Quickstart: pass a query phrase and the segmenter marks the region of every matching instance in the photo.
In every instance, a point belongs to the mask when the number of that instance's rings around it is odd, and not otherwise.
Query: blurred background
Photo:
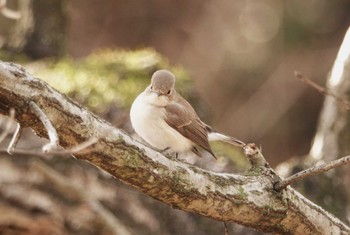
[[[297,70],[319,84],[324,85],[350,21],[350,0],[311,0],[307,1],[295,0],[284,1],[270,0],[251,1],[171,0],[130,1],[110,0],[35,0],[8,0],[0,18],[0,60],[19,63],[29,70],[33,75],[42,79],[118,127],[132,133],[128,113],[132,101],[149,83],[151,74],[157,69],[166,68],[174,72],[178,77],[177,90],[191,101],[202,118],[216,129],[246,142],[253,142],[262,146],[265,157],[273,167],[291,158],[308,154],[317,125],[318,117],[324,97],[295,78],[293,71]],[[133,234],[217,234],[224,231],[221,223],[170,208],[110,178],[89,165],[69,158],[55,157],[38,161],[38,157],[20,156],[11,159],[6,154],[0,157],[0,211],[15,215],[12,219],[0,217],[0,231],[20,234],[124,234],[104,220],[95,220],[101,215],[91,207],[90,199],[108,210],[108,215]],[[226,145],[215,144],[214,149],[221,157],[212,169],[206,163],[213,165],[211,160],[205,159],[201,162],[189,161],[216,171],[243,172],[246,168],[246,160],[233,158],[240,151]],[[53,173],[68,178],[73,188],[85,185],[89,199],[61,187],[54,179]],[[40,146],[43,142],[27,131],[18,147]],[[252,230],[230,223],[230,230],[237,234],[260,234]]]

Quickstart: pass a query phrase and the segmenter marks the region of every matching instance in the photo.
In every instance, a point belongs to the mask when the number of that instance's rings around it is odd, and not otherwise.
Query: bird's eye
[[[166,93],[169,94],[171,93],[171,90],[170,90]]]
[[[151,89],[152,91],[153,87],[152,85],[150,89]]]

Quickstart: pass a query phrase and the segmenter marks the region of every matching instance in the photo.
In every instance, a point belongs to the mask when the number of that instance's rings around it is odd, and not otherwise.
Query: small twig
[[[15,149],[15,145],[10,154],[9,150],[10,146],[6,150],[2,149],[0,149],[0,153],[4,153],[6,152],[11,155],[15,154],[28,155],[36,155],[44,157],[47,156],[51,156],[56,155],[54,156],[61,155],[71,155],[79,153],[87,153],[93,150],[91,149],[87,150],[89,147],[97,143],[100,140],[96,137],[92,137],[86,141],[71,148],[60,150],[52,150],[48,152],[42,153],[42,151],[33,149],[34,148],[28,149]]]
[[[0,11],[3,16],[8,18],[10,19],[19,20],[17,19],[21,18],[21,16],[20,12],[9,9],[6,6],[7,0],[1,0],[0,3]]]
[[[15,148],[23,132],[23,128],[20,127],[22,126],[18,123],[17,122],[17,127],[15,132],[8,146],[7,150],[8,154],[13,155]]]
[[[1,118],[0,121],[0,127],[2,125],[5,119],[6,118]]]
[[[41,121],[45,127],[47,131],[50,142],[42,147],[43,152],[50,152],[58,148],[59,144],[59,140],[56,129],[53,126],[51,122],[46,115],[35,102],[31,101],[29,102],[29,106],[31,110]]]
[[[224,235],[229,235],[227,222],[224,222]]]
[[[84,142],[72,147],[60,152],[63,152],[67,154],[83,153],[83,152],[85,153],[84,149],[85,150],[89,147],[98,142],[99,138],[95,137],[91,137],[91,138]],[[59,151],[56,153],[60,153]]]
[[[301,72],[295,71],[294,74],[296,78],[297,78],[306,84],[317,90],[320,93],[324,95],[328,95],[332,97],[336,100],[343,105],[346,110],[350,110],[350,101],[349,101],[346,99],[337,95],[325,88],[317,84],[303,75]]]
[[[331,162],[323,164],[319,166],[315,166],[313,167],[297,173],[283,180],[278,181],[274,186],[275,190],[279,191],[285,188],[289,185],[299,181],[308,176],[317,175],[315,174],[321,173],[340,166],[350,163],[350,155],[349,155]]]
[[[93,137],[86,141],[71,148],[60,150],[53,150],[49,152],[43,153],[40,149],[36,150],[32,148],[30,149],[15,149],[10,153],[8,152],[9,150],[0,149],[0,153],[4,153],[6,152],[10,154],[11,155],[15,154],[26,155],[36,155],[44,157],[48,156],[57,155],[70,155],[80,153],[86,153],[90,151],[86,149],[98,142],[99,138]]]
[[[98,142],[99,139],[96,137],[92,137],[86,141],[83,142],[70,148],[65,149],[61,150],[52,150],[46,153],[48,153],[52,155],[70,155],[80,153],[86,153],[90,151],[91,150],[87,150],[87,148]]]
[[[10,132],[10,130],[12,126],[14,120],[15,112],[15,111],[12,107],[10,110],[9,117],[6,122],[4,131],[1,133],[0,138],[0,144],[3,141]]]
[[[260,148],[255,145],[257,144],[252,143],[248,143],[250,144],[247,144],[243,147],[244,151],[244,153],[250,162],[253,168],[264,168],[269,167],[269,166],[266,160],[262,154]]]

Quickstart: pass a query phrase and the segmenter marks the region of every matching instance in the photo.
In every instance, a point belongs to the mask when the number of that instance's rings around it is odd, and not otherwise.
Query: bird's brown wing
[[[190,106],[190,110],[187,106],[186,109],[182,103],[182,102],[186,102],[188,106],[190,104],[181,97],[177,97],[177,102],[173,102],[165,107],[166,111],[166,115],[165,119],[166,123],[185,137],[191,140],[195,144],[199,146],[207,151],[215,158],[216,158],[210,147],[208,140],[208,136],[206,128],[201,121],[191,106]],[[198,155],[198,151],[194,151],[197,155]]]

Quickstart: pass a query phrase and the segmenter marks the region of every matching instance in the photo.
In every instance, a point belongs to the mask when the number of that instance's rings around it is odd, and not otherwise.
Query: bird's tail
[[[245,143],[233,137],[229,136],[216,132],[210,132],[209,134],[208,132],[208,137],[209,141],[220,141],[228,143],[236,146],[243,147],[246,145]]]
[[[211,141],[220,141],[225,142],[236,146],[243,147],[247,145],[244,142],[237,139],[233,137],[229,136],[226,135],[215,131],[213,128],[208,125],[204,123],[205,127],[208,132],[208,140]]]

